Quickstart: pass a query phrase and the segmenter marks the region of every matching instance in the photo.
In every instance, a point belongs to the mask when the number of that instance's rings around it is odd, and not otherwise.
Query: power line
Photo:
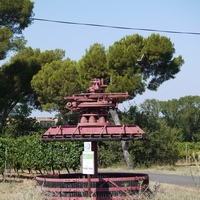
[[[196,35],[200,35],[200,32],[187,32],[181,31],[165,30],[153,29],[145,28],[141,28],[127,27],[121,26],[105,25],[101,24],[85,23],[78,22],[62,21],[46,19],[36,18],[32,18],[33,20],[40,21],[49,22],[58,23],[74,25],[90,26],[97,27],[108,28],[117,29],[132,30],[143,31],[156,32],[160,32],[174,34],[181,34]]]

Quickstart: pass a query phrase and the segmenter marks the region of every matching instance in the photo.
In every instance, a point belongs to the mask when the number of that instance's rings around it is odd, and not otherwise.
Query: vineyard
[[[0,168],[2,175],[6,171],[8,172],[14,169],[15,173],[26,171],[30,173],[34,172],[42,174],[47,173],[56,173],[62,170],[67,170],[68,172],[71,170],[78,170],[80,167],[80,159],[83,149],[83,142],[65,142],[43,143],[40,139],[40,135],[33,135],[31,136],[24,136],[16,138],[0,138]],[[98,163],[100,167],[107,167],[119,164],[124,162],[123,157],[123,153],[121,149],[120,143],[114,142],[100,142],[98,151],[99,155],[99,159]],[[176,143],[176,148],[178,151],[177,157],[177,161],[187,162],[194,162],[194,158],[199,161],[200,142],[192,143],[183,143],[179,142],[181,143]],[[111,152],[117,152],[114,154]]]
[[[33,135],[31,136],[26,136],[20,137],[16,139],[6,138],[0,138],[0,169],[2,174],[5,170],[13,170],[17,173],[22,172],[26,170],[30,173],[34,172],[42,174],[50,172],[50,171],[54,173],[54,169],[59,170],[64,169],[68,171],[70,169],[77,170],[80,166],[80,156],[84,147],[81,143],[74,143],[70,142],[64,143],[45,143],[41,142],[39,135]]]

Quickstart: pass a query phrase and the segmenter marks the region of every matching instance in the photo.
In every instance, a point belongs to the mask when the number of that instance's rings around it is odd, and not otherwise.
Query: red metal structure
[[[128,98],[128,93],[109,93],[105,92],[107,85],[105,85],[103,79],[93,79],[91,88],[89,86],[89,93],[82,93],[64,98],[67,100],[66,109],[73,111],[78,111],[81,113],[79,123],[75,126],[69,125],[49,128],[42,136],[41,140],[45,142],[62,141],[92,141],[92,151],[94,151],[94,174],[91,178],[91,189],[94,199],[102,200],[111,199],[124,199],[127,194],[127,188],[129,196],[136,197],[139,190],[145,190],[148,186],[148,175],[142,174],[98,173],[97,162],[98,162],[97,149],[97,141],[114,140],[133,140],[146,138],[143,130],[136,125],[112,125],[110,121],[109,112],[110,109],[118,109],[118,100]],[[85,194],[89,192],[85,185],[88,181],[83,174],[70,174],[72,175],[46,176],[41,176],[36,178],[37,182],[37,187],[43,187],[44,191],[53,192],[57,194],[53,199],[72,199],[76,200],[86,198]],[[72,188],[63,186],[63,182],[72,184]],[[122,186],[125,181],[129,185],[126,189]],[[55,181],[58,185],[55,188],[50,185],[55,185]],[[81,182],[85,189],[80,186]],[[44,179],[47,184],[44,186]],[[142,181],[142,185],[138,185]],[[77,183],[79,186],[76,186]]]
[[[69,101],[66,105],[66,109],[74,111],[81,111],[82,113],[79,122],[77,126],[68,126],[52,127],[43,134],[42,139],[44,141],[73,141],[78,140],[85,141],[112,140],[140,139],[145,136],[144,131],[135,125],[111,125],[109,119],[109,109],[118,109],[118,100],[122,98],[128,98],[128,93],[106,93],[105,90],[107,86],[104,84],[103,79],[92,79],[92,85],[89,89],[90,93],[84,93],[75,95],[68,97],[64,98]]]

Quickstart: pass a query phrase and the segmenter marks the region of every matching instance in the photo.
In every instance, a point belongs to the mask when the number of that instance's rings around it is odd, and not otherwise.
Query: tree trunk
[[[131,162],[130,159],[130,155],[128,151],[128,149],[127,142],[122,140],[121,143],[124,156],[126,162],[126,166],[127,164],[128,168],[132,168]],[[112,117],[115,124],[116,125],[120,125],[120,121],[117,113],[116,110],[110,109],[109,111]]]

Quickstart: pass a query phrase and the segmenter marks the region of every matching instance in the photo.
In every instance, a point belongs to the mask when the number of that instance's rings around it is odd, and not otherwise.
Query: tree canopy
[[[36,123],[36,119],[30,117],[32,110],[32,108],[27,104],[17,104],[13,109],[9,115],[9,117],[6,121],[6,124],[3,133],[4,137],[11,138],[17,138],[20,136],[26,135],[30,135],[34,133],[37,134],[40,130],[41,129],[38,123]]]
[[[177,129],[169,126],[165,120],[155,113],[157,113],[156,109],[154,109],[158,103],[153,99],[152,101],[150,100],[144,102],[145,106],[141,107],[131,106],[123,111],[119,111],[119,115],[122,123],[127,124],[136,124],[140,126],[144,130],[147,135],[146,140],[130,141],[129,140],[128,145],[129,149],[132,160],[133,166],[142,165],[149,166],[154,164],[158,164],[160,165],[165,164],[169,164],[174,165],[178,158],[178,152],[176,144],[177,140],[176,133],[177,133]]]
[[[37,94],[33,90],[31,86],[31,82],[33,75],[37,74],[41,67],[41,66],[56,60],[61,60],[64,55],[64,51],[60,50],[48,51],[42,52],[38,49],[33,50],[32,48],[25,48],[24,50],[19,52],[19,53],[12,57],[10,61],[3,65],[0,69],[0,110],[1,116],[0,127],[0,131],[3,126],[7,117],[12,110],[18,103],[22,103],[27,102],[32,103],[32,105],[39,105],[39,102],[37,100]]]
[[[98,76],[104,78],[109,85],[108,91],[117,92],[121,92],[128,91],[132,100],[137,94],[142,94],[146,89],[155,90],[164,82],[170,79],[176,78],[174,77],[180,70],[180,68],[184,61],[181,56],[173,57],[175,50],[174,46],[171,42],[170,39],[164,36],[160,36],[159,34],[153,34],[146,38],[144,38],[137,34],[134,35],[126,36],[109,47],[107,51],[105,49],[102,45],[95,44],[89,49],[79,62],[80,75],[81,79],[89,82],[92,78]]]
[[[63,60],[59,60],[43,65],[42,69],[34,76],[32,81],[31,82],[32,86],[38,95],[38,99],[41,103],[43,107],[43,109],[52,111],[53,110],[59,110],[62,114],[67,111],[63,109],[66,103],[63,98],[66,96],[72,95],[77,92],[80,92],[81,90],[80,86],[77,80],[78,78],[77,66],[77,62],[73,61],[68,58],[69,59]]]
[[[159,119],[161,119],[165,121],[167,126],[171,127],[176,129],[176,132],[174,136],[178,141],[183,142],[200,141],[200,97],[198,96],[184,96],[186,97],[182,97],[179,99],[174,99],[166,101],[160,101],[153,99],[148,99],[140,105],[142,111],[147,115],[151,116],[155,121]]]
[[[181,56],[173,57],[175,49],[169,38],[167,38],[158,34],[153,34],[146,38],[145,38],[137,34],[133,35],[127,36],[118,41],[117,41],[106,50],[102,44],[95,43],[87,49],[85,55],[76,63],[68,59],[68,61],[62,61],[62,63],[53,63],[47,66],[43,66],[42,70],[36,75],[34,77],[32,81],[32,86],[39,95],[39,100],[49,108],[53,100],[52,108],[55,108],[55,103],[59,107],[59,102],[63,104],[62,98],[65,96],[74,94],[78,92],[86,92],[92,78],[104,78],[106,84],[108,84],[107,92],[128,92],[132,100],[137,94],[141,94],[148,89],[155,90],[164,82],[175,77],[184,61]],[[68,73],[64,75],[58,75],[63,73]],[[69,63],[74,63],[73,66]],[[59,97],[59,101],[55,102],[58,99]]]
[[[82,92],[87,92],[90,82],[92,78],[104,78],[105,82],[108,85],[107,92],[128,92],[132,100],[137,94],[141,94],[148,89],[155,90],[164,82],[175,77],[184,61],[181,56],[174,57],[175,50],[174,45],[169,38],[157,34],[153,34],[146,38],[137,34],[127,36],[116,42],[107,49],[101,44],[95,43],[86,50],[85,55],[78,61],[73,61],[68,58],[64,60],[64,51],[59,49],[55,50],[42,52],[38,49],[34,50],[24,46],[25,41],[22,37],[15,40],[16,34],[20,34],[24,28],[31,24],[32,9],[34,4],[28,0],[23,0],[13,4],[13,8],[9,8],[8,2],[4,3],[0,1],[0,5],[3,5],[0,11],[5,14],[4,20],[0,21],[0,30],[2,33],[0,51],[0,59],[4,59],[8,51],[15,48],[18,52],[11,60],[0,68],[0,104],[0,112],[4,120],[17,103],[27,102],[28,101],[42,106],[42,109],[50,111],[55,110],[64,114],[64,96],[67,96]],[[3,125],[3,120],[0,124]],[[14,13],[12,16],[11,11]]]
[[[17,35],[21,34],[24,29],[30,25],[32,21],[31,17],[33,16],[33,11],[34,3],[29,0],[14,0],[16,1],[10,0],[0,0],[0,60],[4,59],[6,56],[8,51],[11,50],[16,50],[22,47],[25,43],[24,38]]]

